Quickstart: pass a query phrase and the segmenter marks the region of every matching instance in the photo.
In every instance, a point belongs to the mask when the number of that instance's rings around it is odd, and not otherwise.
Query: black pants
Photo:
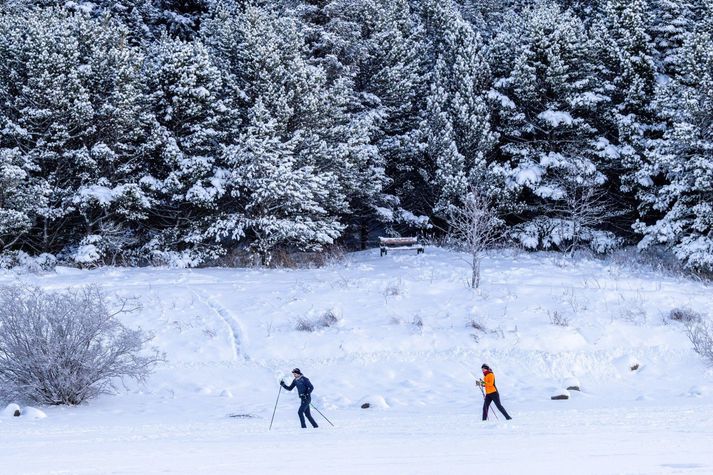
[[[505,417],[508,420],[512,419],[501,404],[498,391],[485,395],[483,409],[482,420],[487,420],[489,407],[492,401],[496,406]]]
[[[314,428],[318,428],[318,425],[311,415],[310,408],[311,396],[307,395],[305,397],[301,397],[301,404],[298,411],[298,415],[300,419],[301,427],[306,429],[305,415],[309,421]]]

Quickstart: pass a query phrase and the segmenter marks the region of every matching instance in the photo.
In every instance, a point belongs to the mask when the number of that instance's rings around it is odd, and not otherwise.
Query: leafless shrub
[[[299,318],[297,321],[295,328],[297,331],[308,332],[313,332],[319,329],[332,327],[338,323],[339,319],[335,312],[333,310],[329,310],[320,315],[317,319]]]
[[[420,332],[422,332],[423,328],[423,322],[422,318],[418,315],[415,315],[412,321],[412,325]]]
[[[339,319],[333,310],[328,310],[322,314],[318,320],[319,325],[324,328],[331,327],[338,323]]]
[[[474,319],[470,319],[472,320],[468,321],[466,326],[475,330],[485,333],[488,330],[481,323]]]
[[[350,288],[358,287],[359,285],[358,281],[353,280],[344,275],[337,271],[337,277],[329,281],[330,286],[333,288],[349,289]]]
[[[314,321],[305,318],[299,317],[296,323],[295,330],[302,332],[314,332],[316,328]]]
[[[552,311],[548,310],[547,313],[551,324],[562,327],[568,327],[570,323],[568,318],[560,312],[556,310]]]
[[[52,293],[36,288],[0,287],[0,385],[5,394],[42,404],[57,405],[63,404],[74,405],[113,390],[116,379],[127,377],[142,383],[161,358],[156,353],[143,357],[140,350],[151,339],[139,330],[128,329],[119,322],[117,315],[132,311],[125,305],[115,313],[109,311],[105,295],[96,287]]]
[[[471,328],[477,332],[475,333],[471,333],[471,337],[477,344],[480,340],[480,336],[478,332],[482,333],[486,333],[488,331],[484,325],[475,319],[472,319],[467,322],[466,327]]]
[[[577,316],[581,311],[586,311],[588,307],[588,303],[586,299],[582,300],[578,297],[575,288],[570,288],[564,290],[562,294],[561,301],[567,305],[571,310],[572,316]]]
[[[704,358],[710,365],[713,365],[713,325],[705,321],[699,321],[697,322],[689,322],[686,327],[686,333],[693,346],[694,351]]]
[[[678,322],[687,323],[700,322],[702,319],[702,315],[699,313],[687,307],[678,307],[671,310],[668,315],[668,319],[674,321]]]
[[[622,294],[619,295],[620,299],[620,315],[621,319],[630,323],[637,325],[642,325],[646,323],[647,319],[647,314],[644,307],[645,301],[640,292],[637,292],[634,297],[627,297]]]
[[[321,251],[312,254],[310,262],[315,266],[319,268],[344,262],[346,255],[345,249],[342,246],[336,245],[326,247]]]
[[[403,290],[403,283],[400,277],[399,279],[395,281],[388,284],[384,289],[382,293],[384,297],[387,303],[390,297],[395,297],[401,295]]]
[[[574,258],[577,251],[588,245],[593,252],[600,254],[605,254],[619,247],[620,241],[608,233],[599,231],[603,223],[614,222],[627,214],[628,210],[622,204],[612,199],[607,191],[606,187],[602,186],[595,175],[573,178],[571,166],[562,166],[553,168],[553,179],[557,187],[564,192],[563,196],[552,206],[548,210],[552,215],[560,220],[564,238],[559,246],[570,258]]]

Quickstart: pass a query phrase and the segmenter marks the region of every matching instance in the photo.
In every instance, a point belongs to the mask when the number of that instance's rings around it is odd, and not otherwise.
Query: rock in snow
[[[572,377],[565,380],[564,385],[567,389],[569,391],[581,391],[581,385],[578,379],[573,377]]]
[[[566,390],[562,390],[562,391],[555,395],[550,398],[553,400],[566,400],[570,398],[570,392]]]

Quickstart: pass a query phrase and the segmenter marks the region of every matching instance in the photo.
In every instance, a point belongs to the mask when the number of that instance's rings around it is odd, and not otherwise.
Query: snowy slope
[[[74,408],[43,408],[48,418],[0,417],[0,473],[271,473],[281,470],[299,473],[476,473],[478,464],[490,459],[488,473],[713,473],[713,373],[692,350],[680,324],[665,320],[670,309],[684,306],[703,313],[711,311],[711,289],[702,284],[598,261],[568,262],[553,254],[497,253],[485,260],[482,292],[472,292],[466,286],[468,267],[461,255],[431,247],[424,255],[398,254],[380,258],[377,250],[350,255],[345,262],[315,270],[200,269],[103,269],[88,272],[64,268],[47,275],[0,274],[0,283],[22,281],[53,289],[96,283],[111,295],[137,297],[144,303],[140,313],[125,317],[126,323],[154,332],[154,343],[168,358],[145,385]],[[282,392],[273,429],[267,431],[278,390],[277,381],[298,365],[316,386],[313,402],[337,425],[333,429],[317,414],[320,431],[298,430],[296,394]],[[494,368],[504,405],[515,419],[479,421],[481,395],[471,381],[484,361]],[[567,402],[549,400],[572,383],[582,386]],[[327,311],[338,317],[336,325],[318,327]],[[312,333],[296,329],[314,324]],[[359,409],[365,401],[373,408]]]

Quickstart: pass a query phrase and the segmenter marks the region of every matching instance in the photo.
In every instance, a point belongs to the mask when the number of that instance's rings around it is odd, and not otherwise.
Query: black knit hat
[[[302,374],[299,368],[294,368],[291,372],[294,374],[302,375]]]
[[[483,364],[481,367],[481,369],[485,369],[489,371],[491,371],[491,369],[487,364]]]

